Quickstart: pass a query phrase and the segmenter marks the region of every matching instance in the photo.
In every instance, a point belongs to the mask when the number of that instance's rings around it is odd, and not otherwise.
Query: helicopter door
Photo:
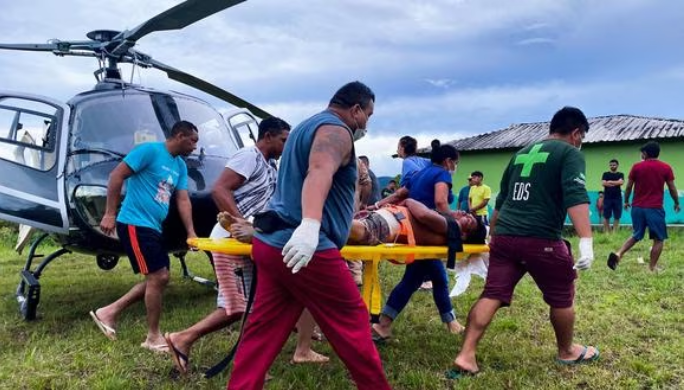
[[[12,93],[0,91],[0,219],[31,226],[43,230],[60,233],[67,233],[69,226],[63,169],[65,158],[70,110],[67,105],[48,98],[33,95]]]
[[[243,148],[243,147],[256,144],[258,133],[258,123],[254,116],[245,111],[239,111],[234,113],[226,114],[224,116],[227,123],[232,132],[232,136],[234,137],[239,148]]]

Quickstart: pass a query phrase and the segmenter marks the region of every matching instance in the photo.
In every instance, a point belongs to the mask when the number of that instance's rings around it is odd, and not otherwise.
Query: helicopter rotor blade
[[[50,51],[50,52],[59,50],[57,43],[48,43],[46,44],[0,44],[0,49],[12,50],[31,51]]]
[[[181,29],[213,14],[238,4],[247,0],[188,0],[167,10],[143,23],[131,30],[124,31],[114,39],[123,41],[117,47],[112,50],[112,54],[117,55],[121,55],[134,45],[137,40],[150,33],[158,31],[163,31]]]
[[[208,82],[152,59],[148,59],[148,63],[155,68],[164,71],[171,79],[193,87],[227,102],[238,107],[246,108],[256,115],[262,118],[267,118],[273,115],[233,94],[218,87]]]
[[[100,44],[93,41],[68,41],[52,40],[44,44],[0,44],[0,49],[26,51],[48,51],[60,55],[68,54],[72,50],[80,50],[93,51]]]

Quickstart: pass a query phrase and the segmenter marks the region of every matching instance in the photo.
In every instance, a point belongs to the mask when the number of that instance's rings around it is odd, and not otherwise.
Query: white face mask
[[[453,176],[457,171],[458,165],[454,163],[454,168],[452,169],[448,169],[446,170],[450,173],[449,174]]]
[[[575,145],[572,146],[574,146],[580,151],[581,151],[583,142],[582,143],[582,138],[584,137],[580,138],[579,146]]]
[[[353,134],[353,140],[356,141],[360,140],[362,138],[366,135],[367,131],[365,128],[359,128],[355,130]]]
[[[358,123],[358,122],[355,117],[354,118],[356,125],[356,130],[354,130],[353,135],[353,140],[356,141],[360,140],[362,138],[367,134],[367,130],[365,128],[361,128]],[[366,115],[362,108],[361,110],[363,112],[365,116]],[[368,119],[366,116],[366,121],[367,123]]]

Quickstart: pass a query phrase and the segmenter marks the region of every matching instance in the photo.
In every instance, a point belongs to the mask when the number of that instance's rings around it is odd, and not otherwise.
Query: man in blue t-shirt
[[[121,242],[127,253],[134,273],[142,273],[146,278],[115,302],[90,312],[91,317],[102,332],[110,339],[116,339],[116,320],[121,311],[136,302],[144,299],[147,312],[148,334],[141,346],[156,352],[167,352],[168,348],[159,327],[162,304],[162,293],[169,279],[169,258],[163,242],[162,225],[167,216],[172,195],[176,193],[176,204],[189,238],[196,237],[192,220],[191,204],[187,190],[187,168],[182,156],[187,156],[195,150],[198,140],[198,129],[191,122],[179,121],[173,126],[166,142],[151,142],[136,146],[110,174],[107,192],[106,212],[100,224],[103,234],[112,235],[115,229]],[[124,180],[126,185],[126,194],[118,217],[116,213],[120,201]]]

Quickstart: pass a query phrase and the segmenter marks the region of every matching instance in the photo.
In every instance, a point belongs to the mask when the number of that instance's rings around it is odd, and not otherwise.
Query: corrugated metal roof
[[[663,139],[684,137],[684,120],[646,117],[627,115],[614,115],[589,118],[590,128],[583,143],[592,143],[657,139]],[[538,123],[530,123],[514,124],[505,129],[461,139],[448,142],[460,151],[468,151],[513,148],[520,148],[542,139],[548,135],[550,122],[540,122]],[[427,152],[430,148],[425,148],[419,152]]]

